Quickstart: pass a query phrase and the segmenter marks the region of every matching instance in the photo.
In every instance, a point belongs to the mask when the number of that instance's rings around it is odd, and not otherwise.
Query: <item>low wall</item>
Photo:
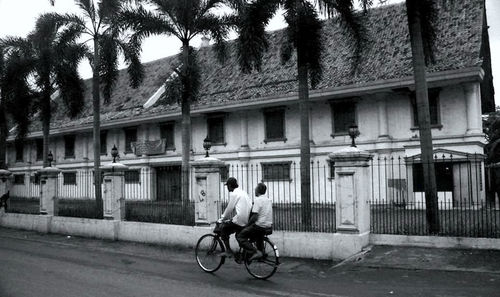
[[[375,245],[413,246],[418,247],[441,248],[471,249],[487,249],[500,250],[500,239],[490,238],[480,238],[458,237],[448,237],[426,236],[389,235],[379,234],[370,234],[370,244]]]
[[[101,220],[53,216],[18,214],[7,213],[0,216],[0,226],[47,233],[54,233],[77,236],[105,239],[139,242],[193,248],[201,236],[212,231],[212,227],[184,226],[123,221]],[[368,244],[368,236],[355,236],[325,233],[292,232],[276,231],[269,237],[277,246],[282,256],[318,259],[345,259],[357,252],[352,252],[353,248],[359,250]],[[232,248],[235,249],[238,245],[232,235]]]

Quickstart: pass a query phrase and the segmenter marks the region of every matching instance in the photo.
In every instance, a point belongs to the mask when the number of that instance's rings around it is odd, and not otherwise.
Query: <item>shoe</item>
[[[249,259],[249,261],[251,261],[259,259],[263,256],[263,253],[260,251],[256,251]]]

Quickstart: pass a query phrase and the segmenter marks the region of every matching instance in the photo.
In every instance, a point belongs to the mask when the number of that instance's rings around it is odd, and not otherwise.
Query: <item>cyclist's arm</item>
[[[229,202],[224,212],[221,217],[222,220],[227,220],[231,218],[230,216],[234,209],[236,204],[236,200],[238,200],[233,197],[230,197]]]
[[[259,214],[255,212],[252,212],[250,215],[250,217],[248,223],[249,226],[255,223],[258,219]]]

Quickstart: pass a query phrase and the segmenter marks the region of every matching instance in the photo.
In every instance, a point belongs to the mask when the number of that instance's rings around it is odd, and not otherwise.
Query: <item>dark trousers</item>
[[[256,251],[255,247],[250,243],[251,240],[256,242],[257,249],[263,251],[264,247],[263,239],[265,235],[265,228],[260,227],[254,224],[246,227],[237,234],[236,238],[240,246],[241,247],[251,254],[255,253]]]
[[[240,226],[232,222],[227,222],[223,224],[221,228],[220,235],[223,240],[229,240],[230,235],[234,233],[238,234],[244,227],[242,226]]]

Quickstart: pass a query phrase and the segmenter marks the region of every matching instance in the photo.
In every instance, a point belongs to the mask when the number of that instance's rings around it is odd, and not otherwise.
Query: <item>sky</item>
[[[51,6],[48,0],[0,0],[0,38],[7,36],[19,36],[24,37],[33,29],[37,17],[44,12],[73,13],[81,13],[73,0],[57,0],[55,6]],[[486,0],[487,18],[489,29],[490,45],[491,49],[494,87],[496,92],[495,99],[496,104],[500,106],[500,0]],[[154,36],[145,40],[141,56],[142,62],[147,62],[178,53],[181,45],[175,38],[168,38],[164,36]],[[285,26],[281,14],[279,14],[269,23],[268,30],[275,30]],[[91,70],[86,61],[80,65],[80,72],[83,78],[87,78],[91,77]],[[194,46],[199,45],[200,39],[192,41]],[[401,2],[403,0],[389,0],[389,3]]]

